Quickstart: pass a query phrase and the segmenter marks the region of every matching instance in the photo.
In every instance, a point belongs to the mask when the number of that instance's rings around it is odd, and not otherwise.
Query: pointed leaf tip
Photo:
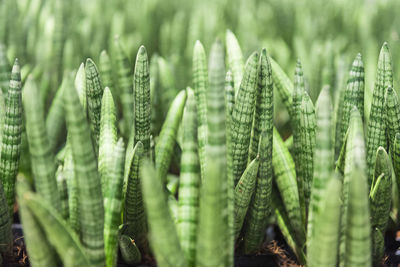
[[[147,50],[146,50],[145,46],[141,45],[139,49],[138,54],[143,55],[143,54],[147,54]]]

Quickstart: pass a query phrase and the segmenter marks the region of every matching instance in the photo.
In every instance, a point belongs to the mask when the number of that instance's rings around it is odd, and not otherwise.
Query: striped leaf
[[[190,89],[187,90],[187,99],[183,119],[183,136],[182,151],[179,183],[178,216],[178,222],[177,226],[181,247],[184,252],[186,261],[188,266],[195,266],[197,228],[198,220],[199,193],[200,181],[200,165],[198,152],[197,133],[197,125],[196,104],[193,91]]]
[[[201,184],[199,214],[197,246],[196,262],[196,266],[225,266],[227,261],[227,255],[228,249],[226,246],[226,238],[228,235],[229,231],[227,227],[226,212],[226,199],[224,171],[221,172],[220,162],[214,158],[208,158],[206,164],[205,174]]]
[[[345,266],[371,266],[371,237],[370,214],[368,205],[368,180],[366,173],[365,151],[363,137],[362,128],[359,128],[355,130],[357,132],[354,137],[347,140],[346,157],[345,176],[347,173],[351,179],[348,179],[348,185],[344,184],[344,186],[348,186],[348,210],[346,223],[345,254]],[[351,164],[349,161],[352,160]]]
[[[285,240],[293,251],[301,264],[305,264],[306,260],[306,257],[303,251],[302,244],[298,244],[295,240],[296,240],[295,233],[289,219],[281,198],[279,194],[279,190],[277,188],[275,183],[272,188],[271,197],[271,203],[274,213],[276,217],[276,222]]]
[[[134,114],[135,118],[134,122],[135,124],[134,128],[135,130],[135,143],[141,141],[143,145],[144,153],[146,156],[149,154],[150,146],[150,139],[151,109],[150,92],[149,67],[147,53],[145,47],[141,46],[137,54],[134,75],[133,77],[134,81],[134,104],[135,110]]]
[[[337,125],[339,131],[335,139],[335,155],[338,156],[343,145],[345,136],[349,126],[350,114],[352,107],[356,106],[361,114],[362,120],[364,117],[364,77],[364,67],[362,59],[361,54],[357,54],[357,55],[352,64],[352,65],[344,94],[344,97],[341,110],[341,117],[336,119],[340,120]]]
[[[257,148],[257,153],[260,157],[260,166],[258,171],[254,197],[249,207],[248,218],[244,232],[244,250],[246,254],[254,253],[259,247],[263,239],[263,235],[267,225],[267,218],[269,214],[269,207],[272,184],[272,162],[273,120],[273,89],[271,68],[266,49],[263,49],[260,56],[258,70],[256,105],[253,122],[249,153],[249,160],[253,157]]]
[[[13,237],[11,228],[12,220],[9,212],[8,205],[4,189],[2,183],[0,183],[0,252],[4,253],[5,252],[9,254],[12,248],[12,239]]]
[[[257,91],[257,73],[258,53],[254,52],[249,58],[246,64],[243,78],[240,86],[232,113],[231,128],[232,155],[232,160],[234,180],[236,185],[246,167],[247,163],[249,147],[251,135],[251,129],[253,121],[253,116],[255,108],[255,104]]]
[[[293,115],[292,119],[293,139],[293,143],[294,159],[296,170],[296,175],[300,205],[302,215],[303,223],[305,223],[306,214],[305,191],[306,178],[304,174],[306,171],[305,161],[301,161],[302,159],[301,153],[305,151],[301,151],[304,145],[301,141],[300,121],[302,116],[301,108],[303,95],[306,92],[304,82],[303,72],[300,60],[298,60],[296,64],[293,92],[292,95],[292,109]]]
[[[77,176],[75,174],[75,170],[72,153],[70,145],[68,141],[67,142],[65,152],[64,160],[63,173],[66,176],[67,182],[68,198],[69,216],[68,222],[71,227],[76,233],[80,233],[79,212],[79,204]]]
[[[206,155],[205,154],[205,147],[207,143],[207,139],[208,135],[207,130],[207,103],[208,81],[206,58],[205,52],[203,46],[200,41],[196,41],[193,52],[193,88],[196,100],[197,120],[198,134],[199,152],[201,168],[201,173],[204,174],[205,162]]]
[[[126,235],[122,235],[119,239],[119,246],[121,253],[122,258],[124,262],[130,265],[134,265],[140,263],[141,261],[141,255],[139,250],[136,246],[135,241],[128,236]]]
[[[114,156],[112,152],[117,142],[116,109],[114,103],[113,97],[109,88],[106,87],[102,96],[101,117],[100,123],[99,144],[98,167],[101,179],[102,188],[102,192],[106,192],[106,185],[110,181],[106,181],[111,177],[106,175],[111,171],[113,171],[113,166]]]
[[[399,104],[398,97],[395,91],[392,87],[388,87],[386,91],[385,100],[385,107],[384,105],[385,114],[384,116],[386,121],[387,135],[390,147],[392,148],[394,144],[395,140],[396,133],[400,133],[400,108]]]
[[[393,145],[391,149],[391,153],[393,165],[394,172],[396,180],[396,183],[398,191],[400,191],[400,133],[396,133]]]
[[[148,222],[150,231],[150,236],[151,246],[157,262],[157,266],[164,267],[172,266],[173,267],[186,266],[182,250],[179,243],[178,235],[169,210],[162,180],[158,179],[156,171],[150,162],[146,159],[140,167],[140,175],[146,213],[148,218]]]
[[[125,177],[127,174],[127,182],[125,196],[124,219],[124,224],[128,224],[128,231],[127,233],[135,239],[139,247],[143,250],[147,250],[147,244],[146,235],[148,230],[147,227],[143,204],[141,186],[141,182],[139,178],[139,172],[140,166],[143,156],[143,144],[139,141],[135,146],[133,150],[131,155],[126,159],[129,163],[129,171],[125,173]]]
[[[234,180],[232,164],[232,147],[231,136],[230,132],[231,128],[232,112],[234,104],[234,92],[232,74],[229,70],[226,75],[225,82],[225,98],[224,96],[225,104],[225,128],[226,150],[226,163],[227,193],[227,197],[228,227],[230,232],[227,240],[228,252],[228,259],[232,258],[231,255],[234,254],[234,204]],[[228,261],[227,265],[230,266],[233,264]]]
[[[381,146],[387,150],[387,139],[385,134],[386,130],[384,107],[385,103],[384,102],[385,92],[388,87],[393,87],[393,78],[391,58],[387,43],[384,43],[381,49],[378,62],[377,71],[373,93],[367,132],[367,140],[366,144],[367,152],[367,171],[369,186],[371,184],[374,171],[375,153],[379,146]]]
[[[21,79],[20,66],[17,58],[13,66],[9,88],[6,100],[6,109],[3,132],[1,148],[0,171],[0,175],[8,204],[10,214],[13,214],[13,210],[15,191],[15,182],[18,171],[21,149],[22,118],[22,108],[21,85]]]
[[[177,134],[179,125],[181,121],[186,100],[187,96],[186,90],[182,90],[175,98],[170,107],[159,136],[158,141],[155,148],[155,159],[157,171],[158,176],[161,181],[165,181],[171,160]]]
[[[28,252],[30,265],[33,267],[50,267],[57,266],[58,262],[57,255],[52,246],[47,239],[46,234],[39,222],[34,216],[34,215],[29,209],[26,202],[24,202],[24,194],[30,190],[29,185],[25,182],[18,182],[17,191],[18,201],[20,205],[19,207],[19,211],[24,229],[30,229],[24,231],[24,239],[26,246]]]
[[[316,108],[316,142],[314,156],[314,171],[311,190],[311,194],[308,219],[307,232],[307,249],[313,246],[315,234],[314,233],[317,214],[320,212],[320,203],[328,182],[332,175],[334,164],[334,156],[332,134],[332,107],[329,87],[324,87],[321,92],[317,101]]]
[[[79,218],[81,233],[80,232],[81,239],[89,259],[94,266],[105,266],[104,243],[103,235],[104,227],[104,212],[100,178],[97,171],[97,164],[93,145],[91,139],[90,129],[88,124],[76,90],[70,81],[66,86],[64,93],[65,106],[67,126],[69,134],[69,138],[74,165],[74,170],[76,177],[78,189],[79,207]]]
[[[68,220],[69,216],[69,208],[68,191],[67,178],[64,173],[63,166],[59,165],[55,173],[57,185],[57,192],[60,199],[61,205],[61,210],[60,214],[64,220]]]
[[[299,125],[297,129],[300,133],[300,137],[299,135],[301,145],[298,151],[298,157],[300,158],[300,162],[296,167],[299,169],[296,175],[302,177],[300,178],[296,177],[298,181],[302,179],[304,187],[303,189],[305,201],[305,207],[308,215],[308,210],[310,199],[312,184],[313,177],[314,173],[314,154],[316,143],[316,122],[314,106],[308,94],[304,91],[300,108],[300,118]]]
[[[54,97],[50,107],[46,115],[47,115],[45,123],[46,123],[46,130],[50,149],[54,152],[62,140],[63,132],[65,136],[66,128],[65,119],[63,105],[63,90],[67,79],[70,79],[69,75],[65,75],[65,76],[61,85],[57,91]]]
[[[96,147],[96,153],[98,150],[99,139],[100,131],[101,109],[101,104],[103,93],[103,88],[99,73],[97,67],[91,58],[87,58],[85,67],[86,81],[86,86],[87,100],[89,119],[90,120],[93,137],[95,141]]]
[[[39,97],[39,92],[36,83],[30,75],[24,86],[23,100],[26,123],[26,129],[29,145],[29,150],[31,159],[35,188],[36,192],[43,197],[43,199],[57,211],[61,213],[61,204],[60,197],[57,190],[57,182],[55,178],[56,166],[54,155],[49,145],[44,118],[44,107]]]
[[[111,267],[115,266],[117,262],[118,228],[121,222],[121,214],[122,192],[123,178],[124,156],[124,144],[122,139],[120,138],[114,148],[108,152],[113,154],[113,162],[112,166],[107,173],[107,184],[106,189],[104,192],[104,246],[106,258],[106,266]]]
[[[349,187],[350,185],[350,181],[354,180],[354,174],[362,175],[365,179],[365,162],[366,158],[364,140],[363,126],[361,116],[357,108],[353,106],[350,116],[349,128],[346,140],[344,159],[344,172],[342,204],[342,209],[339,254],[340,266],[346,266],[346,256],[348,252],[347,241],[348,236],[347,231],[350,213],[349,207],[350,195]]]
[[[223,168],[225,169],[226,161],[225,157],[226,155],[225,120],[225,105],[224,98],[225,72],[224,51],[222,43],[220,41],[216,41],[211,48],[209,62],[209,87],[207,93],[207,112],[208,134],[208,150],[211,154],[206,156],[211,156],[217,158],[222,159]]]
[[[272,74],[274,85],[277,90],[280,97],[290,116],[293,117],[292,114],[292,103],[293,85],[291,81],[284,71],[281,68],[276,61],[271,58],[270,59],[272,70]]]
[[[134,117],[134,98],[132,78],[133,72],[132,74],[131,65],[127,56],[120,43],[118,35],[115,39],[115,56],[114,54],[117,76],[117,85],[121,103],[124,122],[124,127],[123,132],[125,136],[129,136],[131,126],[133,125]]]
[[[295,166],[292,158],[284,143],[277,130],[274,127],[273,136],[273,148],[272,163],[275,181],[284,205],[286,213],[290,221],[294,234],[296,242],[302,247],[305,242],[305,227],[302,221],[298,191],[295,170]]]
[[[8,87],[10,79],[10,75],[11,67],[9,62],[7,56],[6,46],[2,43],[0,43],[0,87],[4,96],[6,96],[8,92]]]
[[[68,261],[68,257],[70,253],[64,253],[67,251],[73,251],[75,259],[75,266],[94,266],[94,263],[89,261],[82,246],[81,245],[78,238],[54,209],[43,200],[39,195],[35,194],[28,190],[24,189],[19,189],[17,190],[22,193],[18,196],[26,206],[26,207],[34,216],[46,234],[48,240],[55,249],[63,262]],[[19,183],[17,187],[20,187]]]
[[[228,67],[231,69],[233,78],[235,96],[238,93],[240,86],[243,74],[244,63],[243,58],[242,52],[240,46],[236,37],[230,30],[226,30],[226,41],[227,55]]]
[[[117,96],[114,85],[113,80],[113,75],[111,61],[109,56],[106,50],[102,50],[100,54],[99,61],[99,70],[102,83],[103,87],[109,87],[113,95]]]
[[[383,148],[379,147],[377,151],[374,174],[374,178],[369,197],[370,197],[371,224],[372,230],[373,254],[374,266],[379,266],[382,260],[384,248],[379,246],[384,245],[379,238],[375,239],[378,234],[373,232],[377,229],[381,233],[385,233],[387,226],[391,209],[392,189],[392,168],[389,156]]]
[[[314,266],[326,266],[337,267],[337,256],[339,241],[339,233],[340,225],[342,184],[339,178],[332,176],[328,182],[325,193],[320,202],[319,213],[315,216],[314,239],[307,251],[307,266],[313,267]],[[331,173],[333,176],[333,171]]]
[[[256,157],[247,167],[235,188],[234,203],[235,201],[234,216],[234,230],[235,240],[239,236],[249,205],[256,187],[257,175],[259,168],[259,157]]]

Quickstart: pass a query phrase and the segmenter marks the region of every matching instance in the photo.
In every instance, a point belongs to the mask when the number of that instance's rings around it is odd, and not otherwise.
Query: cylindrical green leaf
[[[85,69],[86,79],[86,85],[87,101],[89,118],[93,135],[94,140],[96,144],[96,153],[98,150],[99,139],[100,131],[101,109],[101,104],[103,93],[103,88],[99,73],[95,64],[89,57],[86,61]]]
[[[104,222],[104,246],[106,258],[106,267],[115,267],[117,260],[118,229],[121,222],[121,214],[122,192],[123,179],[124,157],[124,144],[122,139],[119,140],[112,151],[113,159],[112,168],[107,173],[107,182],[106,189],[104,193],[104,211],[105,215]]]
[[[326,190],[320,201],[320,212],[316,215],[314,223],[313,241],[307,249],[307,266],[313,267],[314,266],[326,266],[337,267],[337,254],[339,246],[339,234],[340,224],[342,183],[338,178],[333,176],[333,170],[331,170],[332,176],[328,182]]]
[[[254,52],[249,58],[246,65],[242,81],[236,98],[234,107],[232,112],[231,129],[232,155],[232,163],[235,185],[236,185],[246,167],[247,163],[249,147],[251,135],[251,130],[253,119],[257,89],[257,75],[258,53]]]
[[[178,212],[178,222],[177,227],[181,245],[188,266],[195,266],[196,244],[198,217],[200,177],[200,165],[198,152],[197,133],[197,128],[196,105],[193,91],[190,89],[187,90],[187,99],[182,123],[183,131],[182,151],[181,162],[179,185]]]
[[[226,41],[228,68],[231,69],[233,78],[235,91],[235,96],[238,93],[243,74],[243,71],[244,65],[242,52],[240,46],[236,37],[230,30],[226,30]]]
[[[314,156],[314,171],[311,190],[311,195],[309,209],[307,231],[307,248],[314,245],[311,243],[314,242],[315,219],[320,211],[320,202],[327,186],[327,184],[332,175],[332,171],[334,170],[334,151],[332,133],[332,109],[331,98],[328,85],[322,89],[316,104],[316,142]]]
[[[249,205],[256,187],[257,175],[259,168],[259,159],[257,156],[247,167],[235,188],[235,194],[234,199],[235,203],[234,214],[234,228],[235,240],[240,233]]]
[[[367,131],[367,140],[366,144],[367,152],[367,172],[369,185],[371,185],[374,172],[374,166],[376,151],[380,145],[381,146],[386,149],[388,142],[386,136],[385,111],[384,113],[385,97],[385,93],[388,87],[393,87],[393,78],[391,58],[387,43],[385,42],[382,47],[379,56],[376,77],[371,106]]]
[[[158,176],[162,181],[165,181],[171,160],[174,146],[178,130],[179,125],[181,121],[186,100],[187,95],[186,90],[182,90],[175,98],[171,105],[165,120],[157,143],[155,149],[155,159]]]
[[[135,144],[140,140],[143,144],[144,154],[146,157],[149,153],[150,147],[150,137],[151,111],[150,90],[149,67],[147,53],[145,47],[141,46],[137,54],[134,74],[133,78],[134,84],[134,104],[135,110],[134,114],[135,118],[134,124],[135,134]]]
[[[103,237],[104,225],[104,213],[103,202],[100,178],[97,169],[97,163],[91,137],[91,132],[81,105],[79,100],[78,93],[70,81],[66,86],[64,93],[67,126],[69,134],[69,139],[73,158],[75,175],[77,180],[79,201],[79,219],[81,232],[80,235],[88,257],[94,266],[105,266],[104,241]]]
[[[21,149],[22,118],[22,108],[21,85],[21,79],[20,66],[17,58],[13,66],[9,88],[6,100],[6,109],[3,132],[1,148],[0,170],[0,174],[8,204],[10,214],[13,214],[13,209],[15,192],[15,182],[18,171]]]
[[[49,145],[44,118],[44,107],[39,97],[39,92],[35,82],[30,75],[24,86],[23,100],[26,123],[26,129],[29,145],[29,152],[31,156],[32,170],[33,173],[36,192],[42,196],[46,200],[48,204],[53,206],[58,212],[61,212],[61,204],[60,197],[57,190],[57,182],[55,178],[56,166],[54,155]]]
[[[183,256],[175,226],[168,207],[167,200],[163,186],[163,182],[158,177],[152,163],[147,160],[140,166],[140,175],[146,213],[148,218],[148,222],[150,230],[150,234],[151,246],[155,256],[158,266],[163,267],[177,267],[186,266],[185,260]]]
[[[203,46],[200,41],[196,41],[193,52],[193,88],[196,100],[197,114],[198,139],[200,160],[202,175],[204,174],[205,162],[206,157],[205,152],[205,147],[207,143],[207,139],[208,135],[207,130],[207,103],[208,81],[206,58],[205,52]]]

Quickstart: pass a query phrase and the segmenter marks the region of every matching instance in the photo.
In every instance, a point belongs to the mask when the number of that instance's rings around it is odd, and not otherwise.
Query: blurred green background
[[[0,5],[0,38],[7,47],[7,54],[11,63],[14,57],[18,57],[24,66],[24,74],[33,73],[41,80],[44,99],[49,103],[61,81],[64,71],[77,69],[80,63],[89,57],[98,62],[100,52],[105,49],[112,55],[114,35],[119,35],[125,50],[128,54],[133,66],[134,58],[140,45],[145,45],[150,55],[158,54],[163,57],[157,60],[158,64],[164,64],[161,81],[164,90],[172,93],[191,85],[191,63],[192,51],[195,40],[201,40],[207,52],[215,38],[223,40],[227,29],[231,29],[238,38],[245,58],[253,51],[266,47],[271,56],[281,65],[292,80],[297,57],[302,61],[308,90],[314,102],[323,84],[331,84],[333,97],[344,86],[351,62],[358,52],[362,54],[366,70],[366,114],[368,114],[370,96],[375,76],[376,63],[380,47],[384,41],[388,42],[393,56],[395,80],[400,59],[399,46],[400,17],[395,15],[400,8],[400,0],[333,0],[329,1],[313,0],[196,0],[84,0],[1,0]],[[284,131],[287,125],[287,115],[278,100],[275,109],[277,126]]]

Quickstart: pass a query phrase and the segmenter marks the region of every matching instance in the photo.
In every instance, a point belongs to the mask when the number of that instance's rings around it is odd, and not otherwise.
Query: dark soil
[[[253,256],[241,256],[235,257],[235,267],[267,267],[286,266],[291,267],[299,266],[293,253],[286,243],[279,229],[275,226],[269,226],[267,230],[267,239],[259,253]],[[24,243],[21,224],[14,224],[13,227],[14,241],[13,252],[13,256],[6,259],[5,258],[2,266],[7,267],[30,267]],[[395,267],[400,266],[400,231],[393,231],[395,230],[386,232],[385,238],[386,256],[384,260],[383,266]],[[153,265],[148,263],[152,261],[148,257],[145,264],[139,266],[146,267]],[[129,266],[119,262],[118,267],[127,267]],[[17,217],[15,221],[19,221]]]

